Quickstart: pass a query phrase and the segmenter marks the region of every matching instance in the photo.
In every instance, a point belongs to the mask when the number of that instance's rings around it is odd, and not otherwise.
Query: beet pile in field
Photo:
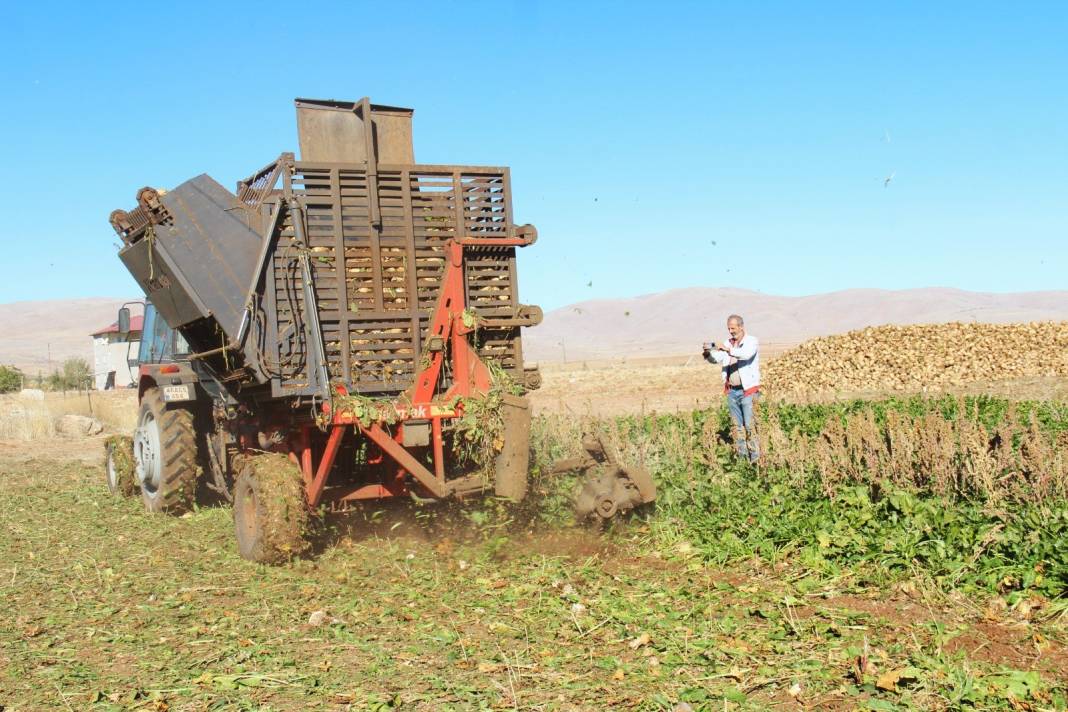
[[[1035,322],[1020,324],[954,323],[945,324],[871,327],[843,334],[812,339],[770,361],[765,370],[764,384],[769,396],[827,392],[882,391],[911,391],[929,388],[939,389],[971,383],[1042,377],[1068,377],[1068,322]]]

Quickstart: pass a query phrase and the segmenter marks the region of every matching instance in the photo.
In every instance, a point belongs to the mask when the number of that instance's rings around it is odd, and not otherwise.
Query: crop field
[[[661,408],[595,400],[604,383],[589,388],[592,407],[582,414],[541,402],[534,432],[533,496],[518,507],[491,499],[444,506],[400,501],[321,518],[311,555],[278,568],[254,565],[236,556],[230,510],[208,501],[184,517],[147,516],[138,501],[108,494],[101,470],[102,437],[64,438],[32,432],[0,442],[0,707],[6,712],[29,710],[604,710],[1059,710],[1068,707],[1068,405],[1061,399],[950,395],[768,403],[760,410],[767,454],[759,468],[739,463],[730,455],[728,418],[715,397],[690,405],[690,381]],[[659,482],[657,505],[600,531],[572,523],[568,498],[573,480],[546,474],[550,461],[573,453],[581,430],[595,430],[626,459],[646,464]],[[578,367],[546,376],[549,395],[556,377],[571,385],[626,376]]]

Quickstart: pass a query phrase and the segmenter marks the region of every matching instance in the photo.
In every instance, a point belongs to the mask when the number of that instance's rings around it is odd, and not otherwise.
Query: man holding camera
[[[757,438],[754,404],[759,395],[760,383],[758,339],[754,336],[745,332],[743,317],[732,313],[727,322],[729,337],[727,343],[718,345],[714,342],[702,344],[702,354],[706,361],[721,365],[729,412],[735,425],[735,442],[738,454],[752,463],[759,459],[759,446]]]

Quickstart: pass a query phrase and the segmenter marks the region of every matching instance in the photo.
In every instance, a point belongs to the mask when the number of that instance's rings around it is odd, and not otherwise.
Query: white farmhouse
[[[94,359],[93,368],[96,389],[101,390],[127,387],[133,383],[136,376],[136,369],[128,366],[127,358],[136,358],[140,342],[143,320],[143,316],[132,316],[130,327],[131,331],[127,334],[119,334],[117,322],[97,331],[92,334]]]

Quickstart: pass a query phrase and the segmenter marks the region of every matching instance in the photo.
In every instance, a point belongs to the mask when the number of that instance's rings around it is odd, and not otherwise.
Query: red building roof
[[[117,321],[106,327],[93,332],[91,336],[95,337],[110,333],[118,333],[118,324]],[[130,332],[141,332],[143,324],[143,316],[131,316]]]

